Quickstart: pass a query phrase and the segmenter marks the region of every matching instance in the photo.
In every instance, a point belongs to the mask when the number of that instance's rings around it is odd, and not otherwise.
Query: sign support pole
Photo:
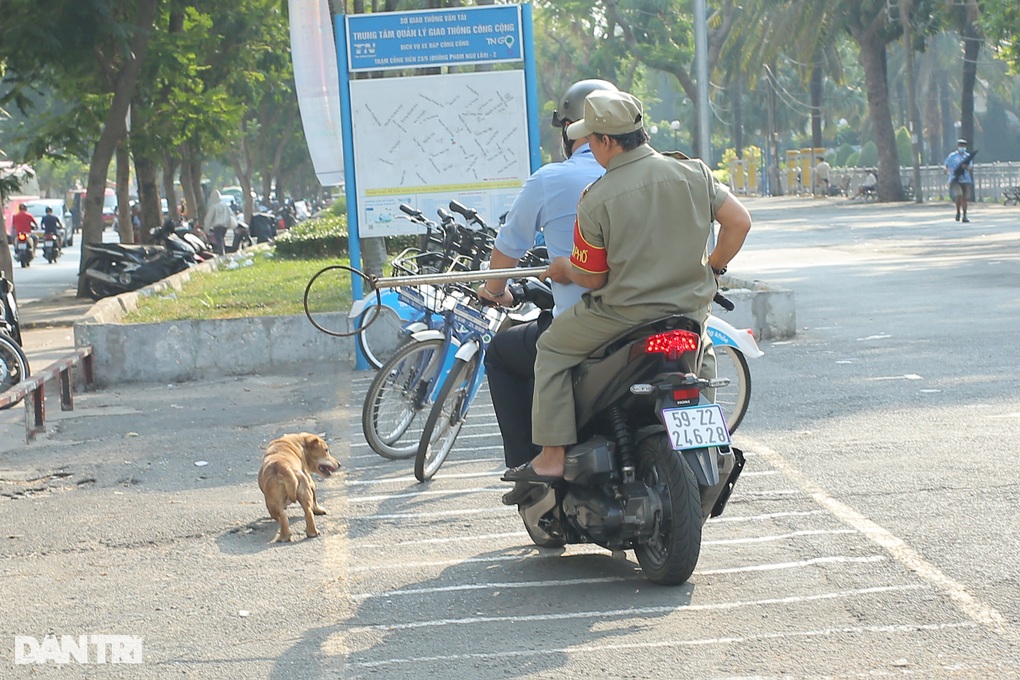
[[[534,35],[532,19],[532,6],[530,2],[521,4],[521,26],[523,43],[526,99],[528,107],[528,127],[530,158],[530,169],[533,174],[541,165],[541,157],[539,141],[537,79],[537,72],[534,51]]]
[[[341,110],[346,115],[341,115],[341,125],[343,137],[343,152],[348,233],[348,245],[350,266],[358,271],[362,269],[358,219],[358,205],[355,163],[353,145],[353,129],[351,117],[350,76],[348,65],[346,19],[345,13],[335,16],[335,32],[337,47],[338,73],[340,84],[339,90]],[[363,296],[362,278],[352,275],[351,282],[352,300],[360,300]],[[355,370],[368,370],[369,366],[365,357],[356,345],[355,358]]]

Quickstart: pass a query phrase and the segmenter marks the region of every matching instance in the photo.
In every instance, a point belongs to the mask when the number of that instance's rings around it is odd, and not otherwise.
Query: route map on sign
[[[359,160],[357,183],[364,235],[407,233],[411,225],[404,221],[393,222],[402,201],[424,210],[435,203],[442,205],[459,196],[475,196],[473,206],[494,226],[499,215],[492,212],[510,203],[530,173],[524,76],[521,71],[507,71],[351,81],[354,153]],[[496,192],[480,206],[479,196]],[[435,218],[434,210],[426,215]]]

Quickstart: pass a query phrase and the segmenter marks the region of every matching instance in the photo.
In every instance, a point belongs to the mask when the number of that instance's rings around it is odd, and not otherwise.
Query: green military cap
[[[628,93],[608,90],[597,90],[588,95],[585,100],[583,120],[571,124],[567,129],[567,135],[570,139],[575,140],[595,133],[607,135],[622,135],[637,131],[643,127],[642,118],[643,109],[640,100]]]

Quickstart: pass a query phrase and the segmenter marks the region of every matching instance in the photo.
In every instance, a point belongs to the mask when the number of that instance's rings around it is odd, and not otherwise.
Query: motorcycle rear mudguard
[[[713,448],[693,449],[676,452],[683,457],[694,473],[698,484],[704,518],[719,516],[744,465],[744,458],[741,451],[732,447]],[[639,430],[636,437],[638,442],[649,436],[661,433],[666,434],[665,426],[647,426]]]

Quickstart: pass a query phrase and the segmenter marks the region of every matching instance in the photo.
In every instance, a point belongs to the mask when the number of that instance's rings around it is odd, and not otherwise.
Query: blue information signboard
[[[520,61],[524,60],[521,36],[521,13],[519,5],[506,5],[422,11],[347,15],[348,67],[351,72]]]

